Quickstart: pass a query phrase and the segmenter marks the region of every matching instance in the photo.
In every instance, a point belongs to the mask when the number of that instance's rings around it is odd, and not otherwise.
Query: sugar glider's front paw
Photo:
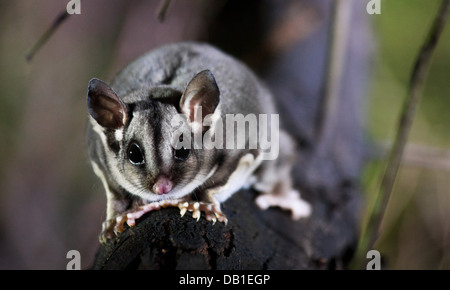
[[[186,213],[188,211],[192,212],[192,218],[199,220],[201,216],[201,212],[205,212],[206,220],[212,221],[214,225],[217,221],[227,223],[227,219],[225,215],[220,208],[220,204],[212,202],[203,202],[193,201],[182,199],[177,200],[165,200],[151,203],[140,206],[137,210],[131,212],[126,215],[126,221],[129,226],[135,226],[135,220],[139,219],[143,215],[148,212],[162,208],[171,207],[178,207],[180,210],[180,215],[183,217]]]
[[[217,221],[227,223],[228,221],[224,213],[220,210],[220,205],[212,203],[200,202],[187,201],[181,202],[178,206],[180,209],[180,213],[183,217],[187,211],[192,211],[192,217],[198,221],[200,219],[202,210],[204,212],[207,220],[213,222],[213,226]]]
[[[140,218],[145,214],[151,211],[158,210],[161,208],[174,207],[178,207],[180,210],[180,215],[184,216],[187,211],[192,212],[192,217],[198,221],[201,216],[201,212],[204,212],[208,221],[212,221],[214,225],[217,221],[227,223],[227,219],[225,215],[221,210],[219,204],[206,202],[188,201],[182,199],[178,200],[165,200],[157,202],[154,202],[140,206],[137,209],[122,216],[117,217],[116,224],[117,222],[116,232],[122,232],[125,221],[130,227],[135,225],[136,220]]]
[[[99,242],[102,244],[106,244],[107,241],[115,237],[114,229],[115,225],[115,219],[109,219],[111,220],[107,220],[102,223],[102,229],[101,233],[99,237]]]
[[[294,220],[310,216],[312,210],[311,205],[300,197],[300,193],[296,190],[291,190],[287,192],[280,194],[270,193],[266,193],[258,196],[255,201],[258,207],[264,210],[270,207],[279,207],[285,210],[291,211],[291,218]]]
[[[125,229],[125,223],[127,223],[127,214],[122,214],[124,215],[119,215],[102,223],[102,230],[100,235],[99,240],[101,244],[105,244],[108,240],[115,238],[118,234],[122,233]]]
[[[105,221],[102,225],[102,232],[99,239],[102,244],[106,243],[110,239],[125,231],[125,224],[131,227],[135,225],[137,220],[147,213],[158,209],[169,207],[178,207],[180,210],[181,217],[188,211],[192,212],[192,217],[198,221],[201,216],[201,212],[205,212],[206,220],[212,221],[214,225],[217,221],[227,223],[228,221],[225,215],[221,210],[219,204],[204,202],[198,202],[182,200],[164,200],[162,201],[154,202],[142,205],[131,211],[123,213],[111,219]]]
[[[115,237],[119,234],[125,231],[125,224],[131,227],[135,225],[137,219],[141,217],[145,214],[151,211],[158,210],[162,207],[166,207],[166,204],[163,202],[154,202],[142,205],[133,210],[120,214],[115,217],[111,219],[106,220],[102,225],[102,231],[100,237],[99,236],[100,243],[104,244],[106,241]]]

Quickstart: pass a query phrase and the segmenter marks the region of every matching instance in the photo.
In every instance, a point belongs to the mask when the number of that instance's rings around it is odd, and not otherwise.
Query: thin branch
[[[160,6],[160,8],[158,10],[157,17],[160,22],[163,22],[165,19],[166,14],[171,1],[172,0],[162,0]]]
[[[55,19],[53,23],[38,40],[27,53],[26,55],[26,59],[29,63],[30,62],[34,56],[49,39],[60,26],[70,15],[70,13],[69,15],[65,9],[63,13],[62,11],[56,19]]]
[[[368,250],[372,249],[379,236],[380,226],[384,216],[386,208],[392,192],[397,174],[401,163],[404,150],[412,124],[418,102],[419,102],[423,87],[430,65],[432,56],[446,23],[450,5],[450,0],[443,0],[433,24],[429,32],[428,36],[421,49],[416,60],[409,83],[407,96],[401,113],[396,136],[388,161],[386,170],[382,179],[380,189],[376,197],[375,205],[365,228],[366,232],[363,235],[362,244],[358,253],[364,255]],[[364,239],[366,233],[368,238]]]
[[[446,148],[441,148],[424,145],[420,144],[408,143],[405,147],[403,155],[402,164],[408,166],[423,168],[442,171],[450,172],[450,150]],[[375,158],[380,159],[385,159],[389,153],[389,149],[392,148],[392,144],[385,142],[381,142],[376,144],[376,149],[378,152]]]

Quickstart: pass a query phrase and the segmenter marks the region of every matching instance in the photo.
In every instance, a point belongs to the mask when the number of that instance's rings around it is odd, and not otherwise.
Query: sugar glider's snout
[[[167,194],[168,193],[172,190],[173,186],[173,183],[170,178],[164,175],[160,175],[156,180],[155,184],[153,186],[153,192],[159,195]]]

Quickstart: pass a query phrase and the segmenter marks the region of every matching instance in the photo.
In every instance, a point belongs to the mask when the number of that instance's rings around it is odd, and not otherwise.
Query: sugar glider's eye
[[[190,154],[190,150],[185,148],[186,147],[181,147],[180,149],[176,149],[174,152],[174,155],[175,159],[183,161],[187,159],[188,158]]]
[[[128,149],[127,153],[129,161],[134,165],[141,165],[145,163],[144,156],[142,151],[139,145],[135,142],[131,143]]]
[[[183,146],[182,145],[179,149],[175,149],[174,152],[174,158],[181,161],[184,161],[189,157],[190,153],[190,149],[187,149]]]
[[[184,161],[189,157],[190,153],[190,149],[185,148],[182,144],[183,140],[183,135],[181,135],[178,140],[178,142],[175,147],[174,154],[174,158],[181,161]]]

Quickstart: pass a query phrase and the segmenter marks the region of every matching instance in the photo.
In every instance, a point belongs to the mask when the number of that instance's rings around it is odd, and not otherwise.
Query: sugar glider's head
[[[219,90],[213,75],[208,69],[195,75],[183,92],[177,89],[165,86],[136,90],[124,96],[119,96],[103,81],[94,78],[89,82],[87,101],[89,112],[91,117],[90,122],[93,129],[100,137],[108,175],[119,185],[130,193],[149,201],[180,198],[192,192],[201,185],[213,174],[217,167],[215,162],[217,151],[195,146],[196,136],[201,136],[206,132],[205,117],[219,114]]]

